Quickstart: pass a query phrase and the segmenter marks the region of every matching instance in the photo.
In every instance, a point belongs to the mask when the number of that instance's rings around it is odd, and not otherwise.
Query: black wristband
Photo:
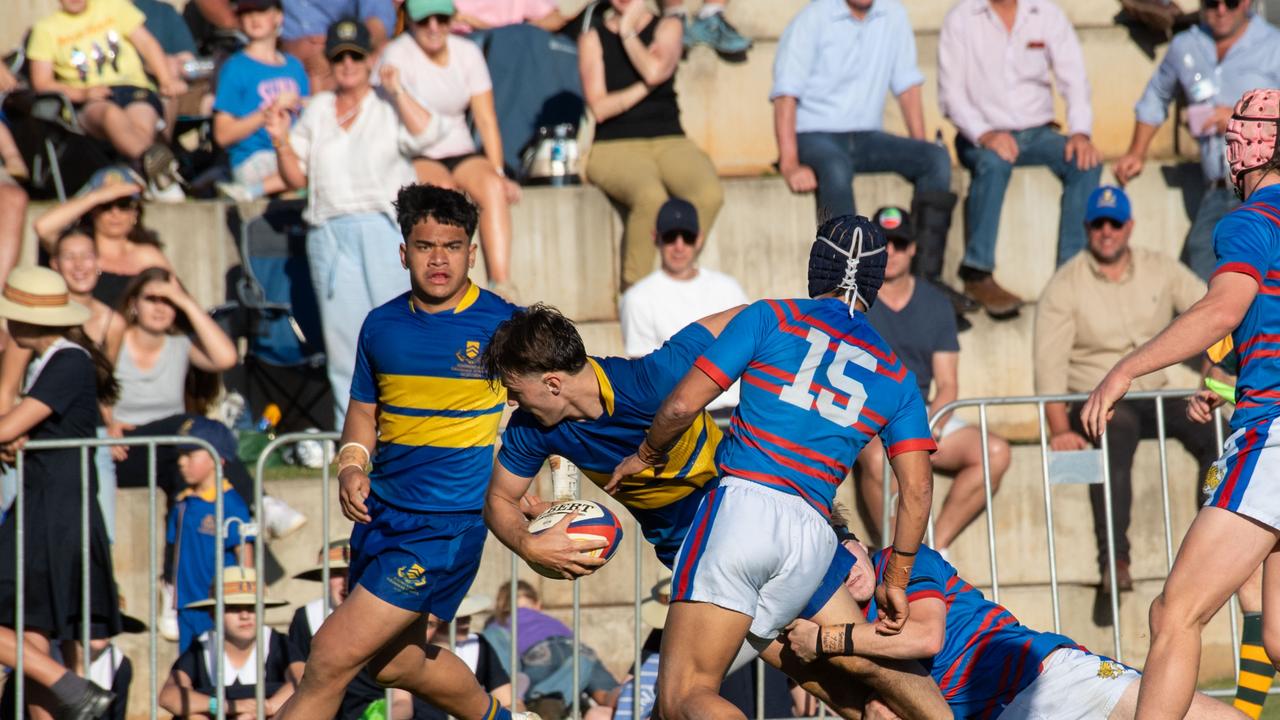
[[[893,552],[898,555],[905,557],[915,557],[918,553],[918,551],[909,552],[901,551],[895,547],[897,546],[893,547]]]
[[[823,651],[822,634],[823,636],[824,626],[820,626],[816,635],[816,641],[815,652],[817,657],[822,657],[826,654]]]
[[[854,623],[845,623],[844,651],[844,655],[848,656],[853,654],[853,635]]]

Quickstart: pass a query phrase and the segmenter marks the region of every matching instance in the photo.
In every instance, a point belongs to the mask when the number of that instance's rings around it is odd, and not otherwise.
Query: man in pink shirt
[[[942,112],[958,127],[956,146],[960,161],[973,175],[966,203],[966,251],[960,270],[966,292],[980,302],[994,319],[1015,317],[1023,301],[994,282],[995,251],[1001,208],[1013,165],[1045,165],[1064,182],[1056,263],[1060,265],[1085,246],[1084,215],[1088,195],[1099,184],[1100,156],[1090,139],[1092,116],[1089,85],[1078,39],[1066,14],[1050,0],[960,0],[944,18],[939,43],[939,93]],[[1067,105],[1067,135],[1057,131],[1051,86],[1056,85]]]

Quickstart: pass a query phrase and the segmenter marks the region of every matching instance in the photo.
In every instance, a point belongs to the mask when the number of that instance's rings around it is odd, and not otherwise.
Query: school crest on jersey
[[[462,348],[455,352],[455,357],[459,362],[452,367],[453,371],[464,377],[473,378],[484,378],[484,372],[480,362],[482,353],[481,342],[467,340]]]

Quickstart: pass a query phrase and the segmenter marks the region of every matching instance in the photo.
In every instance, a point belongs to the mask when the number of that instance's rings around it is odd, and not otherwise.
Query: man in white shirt
[[[661,257],[661,268],[638,281],[622,295],[619,311],[626,355],[639,358],[655,350],[684,327],[700,318],[749,302],[746,294],[735,279],[717,271],[698,267],[697,260],[704,245],[696,209],[688,201],[673,197],[660,208],[655,225],[654,239]],[[738,397],[737,383],[707,407],[713,410],[736,407]]]

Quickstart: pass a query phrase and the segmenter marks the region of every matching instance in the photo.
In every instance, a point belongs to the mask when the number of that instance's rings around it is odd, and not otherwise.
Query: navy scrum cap
[[[876,224],[863,216],[843,215],[828,220],[820,226],[810,251],[808,270],[808,294],[812,298],[839,290],[843,291],[852,309],[854,299],[861,300],[868,309],[873,305],[884,278],[884,272],[887,259],[885,235]]]

